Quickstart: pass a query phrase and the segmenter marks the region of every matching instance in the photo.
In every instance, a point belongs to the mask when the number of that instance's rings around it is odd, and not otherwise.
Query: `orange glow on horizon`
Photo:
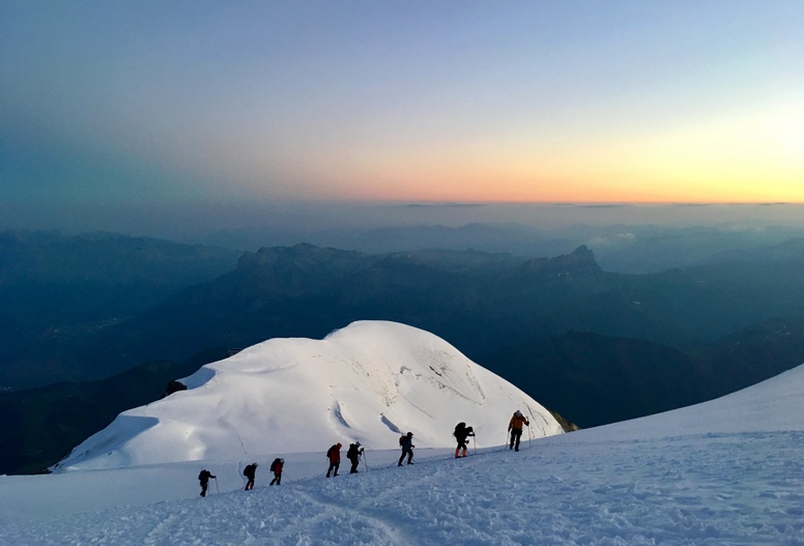
[[[484,146],[443,145],[433,149],[417,149],[403,160],[396,156],[367,157],[360,169],[340,178],[338,184],[341,191],[354,199],[479,202],[694,203],[804,203],[804,104],[787,104],[746,114],[739,118],[710,119],[647,135],[637,134],[610,141],[575,144],[529,146],[518,141],[505,141]]]
[[[391,200],[479,202],[579,202],[590,203],[747,203],[804,202],[804,182],[799,182],[787,173],[772,173],[767,178],[758,172],[736,172],[720,174],[705,166],[679,167],[674,171],[650,168],[643,165],[635,165],[628,169],[606,170],[601,166],[598,173],[561,171],[530,176],[510,176],[509,172],[444,173],[410,172],[396,172],[396,176],[381,176],[361,184],[350,184],[346,193],[341,185],[340,197],[364,200]]]
[[[337,200],[446,202],[650,203],[804,203],[804,123],[804,104],[790,102],[769,108],[759,108],[738,117],[725,116],[681,122],[673,126],[607,136],[556,134],[553,140],[538,135],[520,134],[485,135],[481,140],[463,139],[432,142],[412,140],[398,146],[391,142],[378,146],[360,141],[329,142],[323,153],[308,156],[300,163],[295,152],[277,152],[275,146],[260,146],[255,138],[237,143],[229,161],[258,194],[261,186],[282,186],[306,198]]]

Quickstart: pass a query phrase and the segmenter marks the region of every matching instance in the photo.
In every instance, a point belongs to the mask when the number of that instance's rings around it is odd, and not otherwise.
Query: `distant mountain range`
[[[0,307],[0,336],[8,345],[0,369],[4,384],[39,385],[58,379],[86,380],[106,378],[151,361],[184,362],[206,349],[241,349],[274,337],[321,337],[356,320],[390,320],[426,330],[448,341],[473,360],[509,380],[571,421],[585,428],[703,401],[754,383],[804,362],[804,243],[798,238],[767,246],[723,252],[715,263],[646,274],[615,273],[602,269],[587,246],[553,258],[533,258],[477,251],[424,250],[375,255],[309,245],[264,248],[235,257],[231,251],[142,240],[103,236],[103,244],[129,249],[118,255],[139,273],[127,275],[103,260],[108,252],[92,252],[74,267],[106,264],[107,271],[85,280],[87,297],[48,299],[48,290],[61,295],[58,279],[45,280],[46,275],[7,274],[8,260],[0,261],[0,293],[8,305]],[[24,294],[30,295],[41,313],[25,311]],[[536,379],[548,371],[556,379],[549,388]],[[107,420],[126,407],[110,403],[105,414]],[[40,458],[11,468],[50,464]],[[180,273],[160,274],[157,263]],[[124,293],[119,302],[103,294]],[[100,245],[90,237],[81,245]]]
[[[104,329],[145,311],[184,287],[210,280],[232,269],[241,253],[223,248],[178,244],[160,240],[105,233],[96,233],[70,237],[51,232],[0,232],[0,388],[22,388],[67,380],[83,380],[107,376],[111,373],[86,374],[82,363],[76,363],[72,356],[85,339]]]
[[[293,247],[268,248],[242,256],[236,269],[212,281],[187,288],[137,317],[101,331],[88,347],[84,360],[88,364],[92,354],[100,355],[105,367],[113,360],[120,370],[157,356],[175,360],[186,359],[205,345],[243,347],[273,337],[322,337],[333,329],[359,319],[393,320],[425,329],[457,345],[472,359],[503,348],[573,331],[648,341],[687,351],[771,319],[804,317],[804,253],[785,261],[751,261],[727,263],[641,275],[627,275],[602,271],[587,247],[580,247],[570,254],[548,259],[523,259],[508,255],[473,252],[430,251],[377,255],[321,248],[306,244]]]
[[[470,223],[455,227],[440,225],[389,226],[374,228],[332,229],[307,231],[271,228],[246,228],[219,232],[196,242],[251,252],[268,246],[293,246],[303,241],[317,246],[352,250],[370,254],[383,254],[416,251],[427,248],[458,251],[473,250],[491,253],[505,253],[525,257],[555,256],[569,253],[582,244],[592,249],[603,270],[627,273],[654,273],[674,268],[706,265],[746,257],[789,240],[804,238],[804,229],[790,226],[752,226],[725,223],[717,227],[708,226],[608,225],[577,224],[547,230],[512,222],[508,223]]]

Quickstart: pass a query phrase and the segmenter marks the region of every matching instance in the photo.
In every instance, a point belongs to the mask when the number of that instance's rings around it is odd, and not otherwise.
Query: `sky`
[[[234,211],[262,204],[416,202],[731,203],[804,202],[804,18],[804,3],[797,0],[677,2],[673,1],[405,2],[296,2],[116,1],[38,2],[0,0],[0,215],[33,225],[63,216],[75,219],[104,207],[118,216],[223,209]]]

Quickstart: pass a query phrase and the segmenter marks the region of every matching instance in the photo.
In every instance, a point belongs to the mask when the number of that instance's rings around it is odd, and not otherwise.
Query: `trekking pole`
[[[367,471],[371,470],[370,469],[370,468],[367,461],[367,457],[365,451],[365,449],[361,454],[365,466]]]
[[[530,450],[532,446],[531,442],[532,436],[531,431],[528,424],[528,449]]]
[[[476,436],[477,435],[473,436],[473,455],[476,455],[477,450],[476,445]]]
[[[216,493],[218,494],[220,493],[218,484],[217,479],[217,477],[214,478],[216,485]]]

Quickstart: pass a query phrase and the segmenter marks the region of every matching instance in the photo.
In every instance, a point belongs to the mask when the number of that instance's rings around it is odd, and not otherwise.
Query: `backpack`
[[[456,426],[454,430],[453,435],[456,436],[458,435],[459,431],[463,431],[466,427],[466,426],[465,422],[461,422],[456,425]]]
[[[326,457],[329,458],[331,457],[333,452],[336,448],[336,446],[334,445],[330,447],[326,453]]]
[[[269,471],[274,472],[276,469],[277,464],[277,460],[275,459],[271,464],[269,470]]]
[[[406,435],[402,435],[401,437],[400,435],[399,444],[400,446],[404,446],[404,442],[405,442]]]
[[[205,478],[204,477],[205,470],[202,470],[199,474],[198,478],[200,482],[201,481]]]

